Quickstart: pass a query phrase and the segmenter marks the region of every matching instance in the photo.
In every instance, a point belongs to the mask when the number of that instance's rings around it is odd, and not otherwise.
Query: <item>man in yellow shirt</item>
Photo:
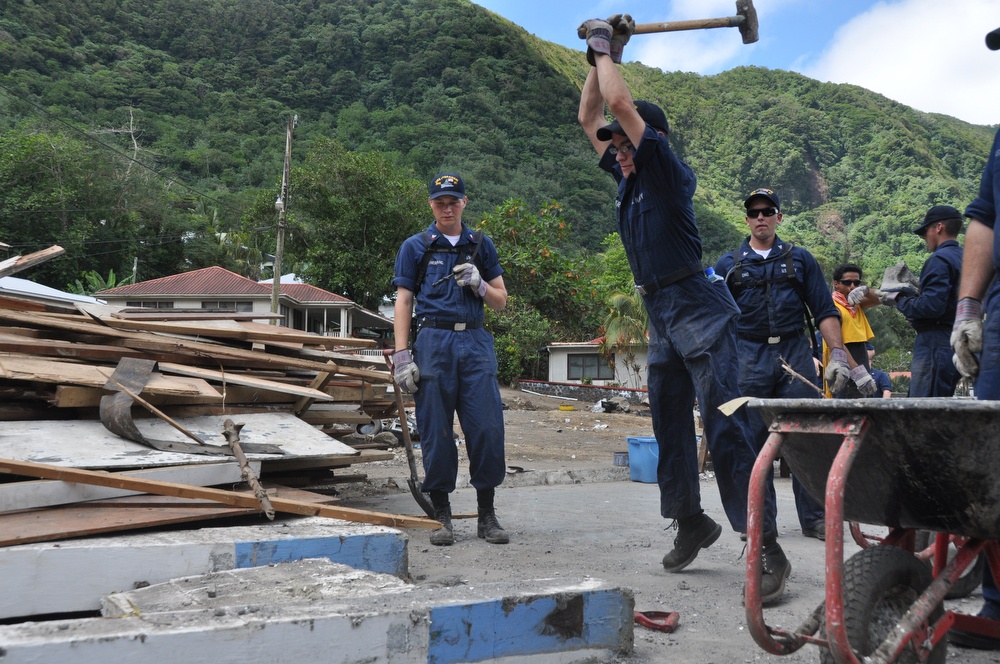
[[[879,304],[878,298],[874,296],[867,298],[856,306],[849,303],[847,297],[851,290],[863,284],[861,267],[854,264],[842,264],[833,273],[833,297],[834,303],[841,315],[841,332],[848,356],[847,360],[851,370],[851,382],[842,390],[833,396],[839,398],[853,398],[868,397],[875,394],[876,384],[870,373],[867,345],[874,335],[863,309]],[[824,367],[830,361],[830,349],[824,342]],[[826,387],[827,395],[831,396],[828,384]]]

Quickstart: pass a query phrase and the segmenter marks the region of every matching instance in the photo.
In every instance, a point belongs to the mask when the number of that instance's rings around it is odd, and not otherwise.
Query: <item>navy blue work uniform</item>
[[[423,492],[438,490],[449,493],[455,490],[458,467],[458,457],[453,424],[456,411],[463,432],[470,465],[470,483],[478,490],[493,488],[501,484],[505,476],[504,427],[493,338],[483,327],[485,303],[468,288],[458,285],[453,277],[434,285],[442,277],[451,276],[453,267],[473,260],[475,234],[463,224],[460,237],[455,247],[460,253],[449,253],[450,243],[432,223],[428,230],[404,240],[396,259],[393,285],[415,292],[415,318],[418,331],[413,346],[414,361],[420,369],[419,388],[414,395],[425,477],[422,484]],[[489,237],[484,237],[475,261],[483,280],[489,281],[503,274],[495,246]],[[434,251],[421,284],[417,284],[418,269],[427,247]]]
[[[988,292],[985,304],[985,319],[983,335],[983,350],[981,354],[979,372],[975,386],[977,400],[1000,400],[1000,281],[994,276]],[[997,204],[1000,196],[1000,130],[997,131],[982,177],[978,196],[965,210],[964,215],[978,220],[994,230],[993,263],[995,272],[1000,270],[1000,231],[998,221],[1000,214]],[[990,615],[1000,615],[1000,593],[991,574],[987,571],[983,576],[982,596],[990,606]]]
[[[734,256],[731,251],[720,258],[714,268],[717,274],[723,275],[741,311],[737,329],[740,364],[739,387],[743,395],[764,398],[819,398],[819,394],[815,389],[786,373],[782,367],[783,361],[802,376],[808,378],[816,374],[812,349],[806,331],[806,317],[811,310],[817,324],[825,318],[839,317],[820,266],[810,252],[786,242],[775,236],[772,248],[766,259],[750,247],[748,236]],[[800,526],[804,529],[816,528],[825,518],[823,505],[811,497],[793,475],[793,489]],[[754,409],[749,414],[755,448],[759,453],[768,438],[768,422]]]
[[[737,379],[736,318],[740,314],[728,290],[709,281],[703,273],[701,242],[692,208],[697,179],[691,169],[674,154],[667,139],[648,125],[633,157],[635,172],[626,179],[612,154],[606,151],[599,164],[618,181],[618,228],[631,268],[649,316],[648,385],[653,428],[659,451],[657,471],[662,517],[678,519],[700,513],[701,505],[693,411],[696,395],[725,513],[735,531],[746,532],[748,486],[755,456],[745,407],[728,418],[717,407],[740,396]],[[763,532],[776,532],[772,508]],[[773,484],[767,501],[774,506]]]
[[[894,305],[908,320],[917,333],[912,356],[909,397],[952,397],[961,375],[952,362],[953,351],[950,344],[950,334],[954,324],[961,270],[962,250],[957,241],[947,240],[939,245],[925,263],[920,274],[920,295],[908,297],[900,294]]]
[[[892,391],[891,379],[886,373],[878,369],[872,368],[870,373],[876,385],[876,393],[871,397],[876,398],[882,398],[885,391]]]

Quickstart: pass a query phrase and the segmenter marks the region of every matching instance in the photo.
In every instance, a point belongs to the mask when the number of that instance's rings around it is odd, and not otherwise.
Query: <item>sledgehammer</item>
[[[743,44],[750,44],[758,41],[758,22],[756,13],[751,0],[736,0],[737,15],[726,17],[665,22],[636,24],[634,34],[642,34],[726,27],[737,27],[742,36]]]

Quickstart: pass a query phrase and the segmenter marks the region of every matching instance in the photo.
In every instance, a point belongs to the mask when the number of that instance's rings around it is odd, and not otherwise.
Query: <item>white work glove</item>
[[[484,298],[487,288],[487,284],[482,278],[476,266],[472,263],[464,263],[454,267],[453,270],[456,276],[456,281],[459,286],[469,286],[480,298]]]
[[[865,397],[870,397],[874,396],[877,390],[877,386],[874,380],[866,368],[862,365],[859,365],[850,371],[850,378],[855,384],[860,393]]]
[[[635,22],[629,14],[616,14],[607,19],[607,23],[612,27],[613,31],[610,43],[610,55],[613,62],[621,64],[624,46],[627,44],[635,29]]]
[[[852,289],[847,296],[848,303],[852,306],[857,306],[865,299],[868,294],[870,289],[867,285],[861,285]]]
[[[831,393],[837,394],[844,389],[851,378],[851,371],[848,364],[846,350],[839,348],[832,348],[829,361],[824,373],[824,376],[829,386]]]
[[[953,363],[962,375],[970,379],[975,379],[979,372],[979,361],[977,357],[982,351],[983,337],[982,303],[970,297],[964,297],[957,303],[956,316],[951,335],[950,342],[954,352]]]
[[[394,367],[394,379],[396,383],[404,393],[412,394],[418,390],[417,384],[420,378],[420,374],[419,369],[413,360],[410,350],[400,350],[393,355]]]
[[[890,292],[883,291],[879,289],[875,289],[874,291],[879,300],[880,303],[887,306],[894,306],[897,299],[902,293],[898,291]]]

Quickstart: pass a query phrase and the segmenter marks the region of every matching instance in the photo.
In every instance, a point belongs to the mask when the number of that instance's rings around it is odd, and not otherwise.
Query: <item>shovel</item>
[[[402,392],[394,378],[392,378],[393,391],[397,409],[401,424],[401,433],[410,473],[407,483],[414,498],[419,506],[429,517],[434,518],[434,509],[427,496],[422,492],[416,465],[415,457],[410,436],[408,419],[403,401]],[[391,376],[394,371],[394,366],[390,355],[385,353],[384,357],[390,371]]]

